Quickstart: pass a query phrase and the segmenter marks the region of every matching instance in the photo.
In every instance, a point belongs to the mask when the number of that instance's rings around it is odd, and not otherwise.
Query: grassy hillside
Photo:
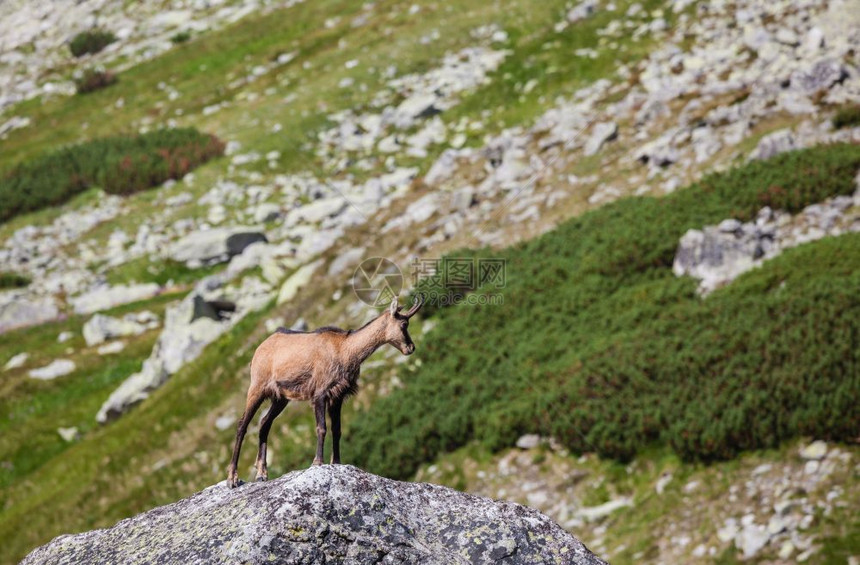
[[[702,460],[733,458],[742,450],[782,445],[761,460],[785,456],[785,440],[805,433],[835,439],[856,437],[858,414],[858,285],[860,237],[846,236],[797,248],[702,301],[692,280],[674,278],[669,267],[683,231],[731,217],[749,219],[764,204],[795,211],[830,195],[850,193],[860,162],[860,147],[840,144],[784,156],[711,177],[666,198],[630,198],[570,221],[534,241],[499,251],[468,249],[464,254],[507,258],[508,284],[500,307],[425,308],[410,328],[419,350],[409,360],[379,352],[363,369],[361,395],[345,405],[344,460],[390,476],[412,479],[420,469],[459,461],[473,448],[488,460],[499,456],[524,432],[553,435],[574,452],[596,452],[608,457],[593,464],[649,492],[662,467],[652,468],[652,453],[671,461],[677,476],[692,474]],[[131,137],[167,128],[193,128],[234,146],[228,157],[207,161],[189,178],[163,170],[139,188],[179,176],[177,183],[122,196],[122,215],[94,226],[62,250],[111,285],[155,281],[166,289],[158,298],[109,310],[109,316],[148,309],[160,314],[199,278],[224,269],[225,263],[195,269],[150,253],[116,264],[103,259],[88,264],[78,247],[105,248],[115,230],[132,235],[146,224],[205,223],[210,209],[200,198],[222,181],[233,183],[223,225],[251,223],[251,190],[264,186],[283,212],[308,202],[285,194],[283,176],[307,173],[327,182],[366,179],[407,165],[425,172],[450,142],[430,145],[426,156],[355,150],[335,168],[319,156],[319,133],[333,126],[338,111],[377,112],[399,105],[403,95],[388,88],[391,78],[435,69],[445,55],[479,45],[509,52],[488,83],[461,94],[456,105],[439,115],[451,132],[464,135],[463,147],[483,148],[489,138],[508,127],[530,128],[534,119],[581,88],[607,78],[618,86],[597,108],[619,101],[639,80],[633,64],[660,46],[651,34],[630,31],[659,18],[670,34],[680,17],[696,19],[695,4],[679,14],[664,2],[623,0],[573,24],[567,21],[570,1],[309,0],[287,9],[252,14],[222,30],[196,32],[164,54],[118,72],[118,83],[83,96],[35,98],[6,110],[31,122],[0,139],[0,187],[17,201],[0,203],[0,244],[23,226],[46,226],[61,214],[88,209],[103,198],[104,178],[69,185],[69,171],[48,167],[59,149],[114,136]],[[250,315],[128,414],[104,427],[93,416],[107,396],[149,356],[158,331],[127,338],[123,352],[102,358],[80,336],[87,317],[68,314],[65,319],[0,335],[0,366],[20,352],[30,352],[26,365],[0,374],[0,564],[15,563],[35,546],[59,534],[109,526],[118,520],[193,493],[223,479],[234,435],[233,424],[244,403],[251,353],[267,334],[264,322],[276,316],[288,324],[301,317],[312,326],[358,323],[350,282],[324,271],[347,247],[363,245],[368,256],[403,257],[420,248],[421,231],[378,229],[435,188],[418,180],[392,208],[351,229],[322,257],[325,267],[293,301]],[[596,156],[562,151],[557,175],[540,181],[578,203],[547,204],[540,230],[591,206],[588,191],[567,177],[596,178],[607,186],[628,175],[646,183],[642,163],[626,154],[643,141],[621,117],[619,138]],[[269,449],[271,476],[308,465],[314,454],[313,414],[305,404],[292,403],[275,424]],[[764,116],[742,143],[722,148],[718,163],[740,162],[766,132],[807,120],[807,116]],[[75,361],[75,372],[47,383],[29,378],[27,372],[60,357]],[[640,530],[669,506],[654,500],[624,528]],[[256,421],[246,439],[239,470],[246,480],[256,451]],[[26,286],[27,276],[0,272],[0,288]],[[35,197],[20,189],[45,172],[47,179]],[[548,166],[557,147],[541,148],[529,148]],[[713,466],[729,483],[734,461]],[[590,492],[589,505],[606,502],[600,485]],[[80,436],[62,440],[57,428],[75,426]],[[490,226],[508,221],[499,212],[482,216]],[[480,183],[458,173],[451,188]],[[235,152],[261,157],[241,165],[234,162]],[[636,455],[636,475],[628,479],[625,463]],[[625,17],[637,25],[607,33]],[[681,111],[686,99],[672,101],[666,112]],[[99,148],[86,159],[103,165]],[[382,90],[390,97],[380,106],[373,101]],[[23,171],[31,176],[14,184],[9,180]],[[60,332],[73,332],[70,341],[58,342]],[[520,193],[498,194],[510,204]],[[479,227],[466,224],[459,231],[474,234]],[[699,113],[724,101],[709,99]],[[669,124],[660,118],[648,135]],[[474,169],[486,167],[476,150]],[[314,236],[313,228],[288,239]],[[466,212],[485,211],[481,201]],[[266,232],[282,227],[269,220]],[[850,128],[852,114],[839,118]],[[474,482],[450,482],[469,489]]]
[[[507,260],[508,284],[502,291],[505,306],[451,307],[437,311],[438,324],[422,343],[422,363],[405,388],[380,401],[351,424],[347,442],[356,448],[359,464],[379,473],[406,479],[421,465],[474,439],[493,449],[511,446],[520,434],[532,432],[555,436],[574,452],[591,452],[626,461],[650,443],[668,444],[685,459],[727,459],[743,450],[775,446],[787,439],[801,435],[848,440],[860,429],[860,304],[855,291],[860,283],[860,236],[855,234],[809,244],[787,252],[703,300],[696,295],[694,281],[673,276],[671,266],[678,240],[687,230],[733,217],[747,221],[764,205],[796,211],[825,197],[854,192],[854,175],[860,168],[860,145],[835,145],[787,154],[716,175],[664,199],[638,198],[622,200],[570,221],[538,239],[497,254]]]

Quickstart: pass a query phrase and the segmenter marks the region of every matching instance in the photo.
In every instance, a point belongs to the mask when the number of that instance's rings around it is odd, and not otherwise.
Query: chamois
[[[341,433],[340,417],[343,400],[357,392],[360,364],[382,345],[391,344],[404,355],[411,355],[416,348],[408,332],[409,320],[423,304],[423,298],[420,294],[410,309],[402,314],[395,297],[389,309],[359,329],[347,331],[331,327],[324,327],[311,332],[300,332],[282,328],[262,342],[255,352],[250,365],[251,379],[244,412],[238,424],[235,443],[228,471],[228,484],[232,489],[238,485],[237,467],[241,446],[249,423],[265,399],[271,399],[271,405],[261,422],[258,453],[256,461],[256,480],[261,481],[268,479],[266,458],[267,438],[273,421],[284,409],[290,400],[310,401],[313,405],[316,422],[317,446],[313,465],[322,465],[326,425],[326,409],[331,420],[333,442],[331,464],[340,464],[339,442]]]

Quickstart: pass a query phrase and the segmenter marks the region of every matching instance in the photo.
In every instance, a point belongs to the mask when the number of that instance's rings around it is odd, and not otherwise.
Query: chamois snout
[[[414,343],[408,343],[399,348],[402,354],[407,356],[412,354],[415,350],[415,346]]]

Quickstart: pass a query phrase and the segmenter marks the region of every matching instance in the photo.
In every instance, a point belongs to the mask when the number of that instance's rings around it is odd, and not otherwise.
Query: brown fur
[[[233,454],[228,471],[228,483],[232,489],[238,484],[237,465],[242,442],[250,421],[264,400],[269,398],[273,404],[261,422],[259,450],[256,462],[257,480],[267,480],[266,456],[267,438],[272,422],[291,400],[308,401],[313,404],[317,425],[317,450],[314,464],[321,464],[326,430],[325,412],[328,411],[332,424],[333,445],[332,464],[339,463],[340,412],[343,401],[357,392],[361,363],[383,344],[390,344],[407,356],[416,349],[408,333],[409,318],[417,312],[423,301],[419,298],[408,312],[401,314],[396,299],[388,310],[358,330],[344,330],[328,327],[311,332],[299,332],[282,329],[268,337],[257,349],[251,362],[251,379],[244,413],[238,424]]]

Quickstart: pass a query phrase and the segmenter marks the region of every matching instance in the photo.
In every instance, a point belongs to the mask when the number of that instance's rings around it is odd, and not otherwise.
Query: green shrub
[[[524,432],[553,435],[574,452],[592,452],[626,461],[648,444],[668,444],[687,460],[729,459],[742,450],[769,447],[799,434],[845,441],[856,437],[860,424],[860,257],[860,233],[827,239],[792,249],[702,300],[692,279],[674,277],[670,267],[680,238],[688,229],[716,223],[730,216],[748,220],[765,204],[794,211],[835,194],[851,194],[860,164],[860,145],[834,145],[790,153],[707,178],[666,198],[626,198],[567,222],[537,239],[494,254],[508,260],[504,306],[462,306],[429,310],[439,321],[417,346],[422,364],[404,378],[405,385],[351,420],[346,441],[360,466],[392,477],[409,478],[421,464],[476,440],[493,450],[509,446]]]
[[[0,272],[0,289],[7,289],[22,288],[27,286],[31,283],[31,279],[27,276],[16,273],[8,272]]]
[[[182,31],[175,34],[170,38],[171,42],[175,44],[179,44],[184,43],[190,40],[191,36],[191,32],[187,31]]]
[[[22,163],[0,177],[0,223],[18,214],[60,204],[76,194],[91,187],[99,187],[112,194],[129,194],[159,185],[169,179],[178,179],[202,163],[223,154],[224,144],[214,136],[201,133],[192,128],[158,130],[137,136],[117,136],[94,140],[68,147]]]
[[[79,94],[83,94],[99,90],[116,83],[117,79],[116,75],[108,71],[93,69],[86,69],[79,78],[75,79],[76,90]]]
[[[94,54],[100,52],[108,45],[116,41],[116,37],[112,32],[104,30],[94,29],[77,34],[70,42],[69,47],[71,52],[74,57],[80,57],[86,54]]]
[[[851,127],[860,125],[860,104],[855,104],[841,108],[837,111],[832,120],[833,128],[840,129],[846,127]]]

